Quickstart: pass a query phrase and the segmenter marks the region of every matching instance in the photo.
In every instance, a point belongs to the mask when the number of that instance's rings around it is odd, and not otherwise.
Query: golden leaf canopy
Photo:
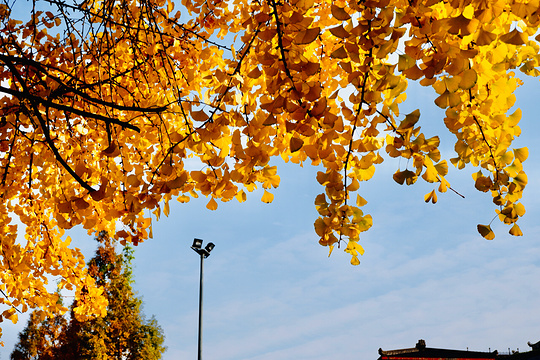
[[[527,179],[522,164],[528,154],[527,148],[512,149],[512,140],[520,134],[520,111],[508,114],[515,102],[514,90],[521,84],[514,71],[538,75],[539,47],[536,35],[540,18],[539,1],[498,0],[494,1],[380,0],[351,1],[337,0],[182,0],[182,5],[166,0],[72,0],[63,2],[34,0],[32,8],[20,0],[0,4],[0,90],[2,94],[0,121],[0,278],[1,302],[8,307],[1,316],[14,320],[18,311],[39,307],[51,311],[61,310],[56,294],[46,290],[47,276],[60,277],[60,288],[77,289],[78,316],[96,316],[103,312],[104,299],[86,272],[81,252],[70,248],[63,231],[78,225],[92,233],[106,231],[121,241],[137,244],[151,236],[151,218],[169,213],[169,201],[188,202],[191,197],[208,196],[207,208],[217,210],[219,201],[246,201],[246,193],[263,186],[262,202],[273,202],[271,190],[279,185],[277,170],[270,162],[274,155],[298,164],[308,161],[322,168],[316,177],[324,190],[314,201],[320,217],[314,221],[320,244],[331,248],[343,242],[353,264],[359,264],[360,234],[372,227],[372,217],[361,210],[366,200],[351,201],[351,193],[361,191],[361,182],[369,180],[385,157],[404,158],[407,168],[395,170],[394,179],[401,184],[411,185],[421,178],[435,187],[423,200],[437,202],[437,193],[453,189],[445,177],[449,167],[439,152],[439,137],[426,138],[420,128],[421,116],[418,110],[404,116],[399,113],[410,79],[433,89],[437,96],[435,103],[446,110],[444,124],[455,137],[455,157],[448,160],[459,170],[469,164],[480,169],[473,177],[478,190],[491,193],[499,219],[510,227],[511,235],[522,235],[516,222],[526,212],[520,201]],[[495,236],[489,225],[478,225],[479,234],[489,239]],[[26,227],[24,241],[19,240],[16,218]]]

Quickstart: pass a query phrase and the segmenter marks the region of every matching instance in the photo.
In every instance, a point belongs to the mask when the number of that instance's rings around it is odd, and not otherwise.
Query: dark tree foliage
[[[67,321],[65,317],[59,315],[54,317],[49,317],[44,320],[40,320],[39,312],[35,312],[31,313],[30,318],[26,327],[19,335],[19,341],[16,345],[11,355],[11,360],[28,360],[33,359],[46,360],[61,359],[61,335],[67,325]]]
[[[160,359],[165,349],[163,331],[154,318],[146,320],[141,310],[142,300],[136,297],[132,287],[133,280],[131,263],[133,259],[133,249],[128,246],[124,247],[122,254],[117,254],[111,240],[105,232],[101,232],[96,239],[100,244],[95,255],[88,264],[90,274],[103,289],[108,302],[107,316],[82,322],[77,320],[74,315],[75,301],[71,306],[70,318],[59,315],[41,321],[38,312],[33,312],[26,327],[19,335],[19,341],[11,355],[11,360],[24,360],[37,359],[42,360],[109,359],[127,360],[136,359]]]

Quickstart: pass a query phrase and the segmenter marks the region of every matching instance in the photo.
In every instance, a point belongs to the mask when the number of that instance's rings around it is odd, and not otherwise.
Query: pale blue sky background
[[[374,217],[374,228],[363,234],[361,242],[366,251],[359,266],[349,265],[349,256],[337,248],[329,259],[327,249],[318,245],[313,223],[317,216],[313,201],[324,190],[315,180],[316,168],[277,164],[282,179],[272,204],[260,203],[261,193],[251,194],[247,203],[221,203],[216,212],[207,211],[205,197],[183,205],[173,201],[169,218],[162,218],[154,227],[154,239],[140,245],[136,250],[135,271],[136,289],[143,298],[146,316],[154,314],[165,331],[167,351],[164,360],[191,360],[197,357],[197,333],[199,258],[190,248],[194,236],[215,243],[216,247],[205,263],[204,360],[281,360],[378,359],[377,349],[411,348],[421,337],[431,347],[479,350],[528,350],[527,341],[540,341],[540,145],[537,137],[539,80],[530,80],[518,93],[518,106],[523,109],[522,135],[514,147],[528,146],[531,154],[524,165],[529,181],[524,199],[527,213],[520,223],[525,236],[517,238],[507,234],[508,228],[495,220],[492,225],[498,237],[492,241],[483,240],[476,230],[476,225],[489,223],[495,214],[490,195],[477,192],[470,174],[474,169],[458,171],[451,166],[449,178],[453,187],[467,198],[462,199],[450,191],[440,195],[436,205],[423,203],[423,195],[434,187],[422,181],[411,187],[400,186],[391,179],[400,162],[392,158],[380,165],[371,181],[361,184],[360,193],[368,202],[364,210]],[[428,137],[441,133],[443,114],[433,103],[433,91],[414,86],[402,108],[402,115],[420,107],[422,128]],[[6,346],[0,349],[0,359],[8,359],[19,332],[25,325],[27,317],[21,316],[18,324],[2,323]],[[81,230],[72,233],[73,243],[91,257],[96,243]],[[454,139],[445,131],[441,138],[443,156],[452,157]]]

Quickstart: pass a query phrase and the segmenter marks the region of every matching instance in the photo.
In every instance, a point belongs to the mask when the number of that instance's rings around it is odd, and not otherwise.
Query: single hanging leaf
[[[434,205],[437,201],[437,196],[435,190],[432,190],[432,191],[424,196],[424,201],[427,203],[431,201]]]
[[[405,170],[403,171],[398,171],[394,173],[393,178],[397,183],[401,185],[405,184],[410,185],[416,182],[417,178],[417,175],[413,172],[409,170]]]
[[[235,196],[239,203],[245,202],[247,200],[247,196],[245,192],[242,190],[240,190]]]
[[[168,217],[170,212],[170,206],[168,201],[165,201],[164,206],[163,212],[166,217]]]
[[[478,232],[486,239],[489,240],[493,240],[495,237],[495,235],[490,226],[491,225],[482,225],[481,224],[477,225],[477,227]]]
[[[529,151],[527,147],[523,147],[523,148],[516,149],[514,150],[514,154],[515,158],[519,160],[521,162],[525,161],[528,157],[529,153]]]
[[[262,202],[267,203],[271,203],[273,201],[274,197],[275,196],[271,193],[265,190],[264,189],[264,193],[261,199]]]
[[[364,198],[357,194],[357,198],[356,205],[359,207],[361,207],[367,204],[367,202]]]
[[[523,234],[521,230],[518,225],[514,223],[514,224],[510,230],[509,231],[510,234],[514,236],[523,236]]]
[[[218,209],[218,205],[214,198],[212,197],[210,201],[207,203],[206,208],[213,211]]]

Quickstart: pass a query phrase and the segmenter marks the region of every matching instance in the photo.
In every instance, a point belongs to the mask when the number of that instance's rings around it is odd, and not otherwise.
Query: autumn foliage
[[[455,157],[448,159],[455,167],[475,166],[474,186],[480,191],[491,193],[499,219],[510,227],[510,234],[522,235],[516,221],[526,212],[519,199],[528,180],[521,165],[529,153],[526,148],[512,149],[512,140],[519,135],[520,110],[510,114],[520,82],[514,71],[537,76],[539,44],[535,37],[540,19],[539,0],[368,0],[362,1],[326,0],[185,0],[175,5],[169,0],[34,1],[29,12],[29,2],[0,5],[0,86],[1,98],[0,153],[1,302],[8,307],[2,317],[16,321],[16,312],[36,307],[55,310],[56,297],[44,287],[50,275],[60,278],[60,287],[76,289],[80,316],[102,313],[104,306],[102,293],[85,271],[83,256],[64,239],[64,230],[79,225],[91,232],[107,231],[121,241],[137,244],[151,236],[151,221],[169,213],[169,201],[188,202],[192,197],[207,196],[209,209],[216,210],[220,201],[245,201],[248,193],[262,186],[264,202],[271,202],[280,179],[270,158],[277,156],[297,164],[307,162],[322,167],[316,178],[323,188],[314,201],[320,217],[314,221],[320,244],[331,248],[340,243],[358,265],[360,234],[372,226],[372,217],[363,211],[360,182],[369,180],[385,157],[404,158],[393,177],[397,183],[411,185],[421,178],[434,186],[424,201],[436,203],[438,194],[452,189],[446,177],[449,163],[440,156],[438,137],[425,137],[420,128],[420,110],[401,115],[399,107],[406,99],[408,81],[415,81],[437,92],[436,104],[445,110],[444,125],[455,137]],[[489,225],[479,225],[478,231],[488,239],[495,237]],[[17,217],[25,226],[25,240],[18,240]]]
[[[10,356],[10,360],[78,360],[82,359],[135,360],[141,359],[150,360],[160,359],[165,349],[162,345],[164,341],[163,331],[154,318],[146,319],[141,309],[142,300],[136,297],[132,287],[133,280],[131,262],[133,258],[133,247],[125,246],[120,256],[106,233],[102,232],[95,238],[100,244],[94,256],[88,264],[88,272],[103,289],[107,303],[105,316],[80,322],[74,310],[78,306],[76,301],[72,303],[69,317],[58,314],[47,316],[39,309],[31,313],[26,327],[19,334],[19,339]],[[59,298],[59,305],[64,302]]]

